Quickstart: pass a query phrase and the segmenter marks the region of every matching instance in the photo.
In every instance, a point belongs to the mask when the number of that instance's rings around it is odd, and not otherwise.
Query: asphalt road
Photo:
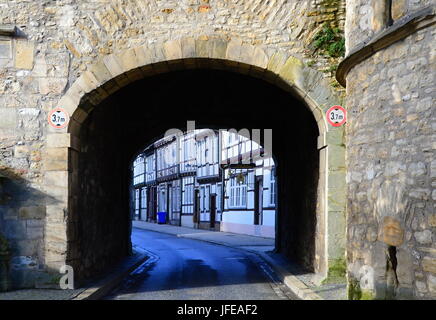
[[[179,238],[175,236],[146,230],[133,229],[132,236],[132,242],[137,250],[145,250],[150,257],[146,262],[131,274],[104,299],[111,300],[241,300],[280,300],[295,299],[294,295],[279,281],[276,276],[266,263],[254,254],[244,251],[191,239]]]

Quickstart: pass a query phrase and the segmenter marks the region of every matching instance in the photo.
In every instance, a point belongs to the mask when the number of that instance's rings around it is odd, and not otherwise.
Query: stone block
[[[428,288],[431,294],[436,294],[436,276],[430,275],[428,275],[427,282]]]
[[[64,90],[68,82],[68,79],[64,78],[41,78],[39,79],[38,80],[39,88],[39,92],[44,95],[47,94],[61,94]]]
[[[283,66],[288,58],[288,56],[284,53],[280,51],[277,51],[271,56],[268,62],[267,69],[275,74],[278,74],[280,70]]]
[[[119,59],[123,68],[124,72],[137,68],[140,66],[137,59],[136,54],[134,49],[129,49],[125,51],[124,51],[120,57],[119,55]]]
[[[287,60],[280,70],[279,73],[280,77],[284,80],[291,84],[296,84],[299,88],[303,88],[303,82],[302,73],[304,65],[302,61],[292,56],[287,59]]]
[[[103,84],[113,78],[113,76],[111,72],[106,66],[104,62],[105,61],[98,61],[90,67],[89,71],[93,74],[95,78],[98,82],[98,86],[102,85]]]
[[[23,240],[13,241],[11,247],[11,251],[12,251],[14,255],[25,256],[35,256],[38,254],[38,250],[41,244],[41,241],[37,240],[36,241],[32,239],[26,239],[28,240]]]
[[[406,14],[407,10],[407,0],[392,0],[391,13],[393,20],[396,20],[402,17]]]
[[[436,227],[436,214],[430,214],[428,218],[428,222],[429,226],[434,227]]]
[[[34,56],[34,46],[33,42],[21,40],[17,41],[16,40],[15,49],[15,67],[19,69],[23,69],[30,70],[33,68]]]
[[[238,39],[233,39],[229,42],[228,43],[226,53],[226,59],[232,61],[239,61],[241,52],[242,44],[242,40]]]
[[[46,209],[45,206],[30,206],[28,207],[23,207],[19,208],[18,213],[18,215],[20,219],[40,219],[44,218],[46,213]]]
[[[26,145],[18,145],[14,147],[14,157],[17,158],[25,158],[29,156],[30,151],[28,146]]]
[[[381,238],[380,240],[389,245],[394,246],[399,246],[403,243],[404,239],[404,231],[402,227],[400,222],[395,218],[388,216],[383,218],[381,233]]]
[[[46,148],[45,151],[45,155],[48,159],[53,160],[68,160],[68,149],[66,148]]]
[[[333,171],[329,173],[328,178],[328,188],[334,188],[338,189],[345,190],[345,171]]]
[[[210,40],[212,45],[212,51],[210,57],[216,59],[225,59],[226,55],[227,47],[227,43],[226,41],[218,40]]]
[[[174,60],[181,59],[183,58],[181,44],[180,40],[171,40],[173,41],[168,41],[164,43],[163,47],[166,59],[169,60]]]
[[[59,160],[45,159],[43,163],[43,169],[46,171],[67,171],[68,169],[68,160]],[[65,150],[67,150],[66,147]]]
[[[371,25],[373,31],[377,32],[381,30],[387,25],[388,19],[388,2],[386,1],[373,1],[372,3],[373,11]]]
[[[208,58],[211,53],[212,49],[208,40],[198,40],[198,38],[195,42],[196,53],[196,57],[201,58]]]
[[[329,145],[328,148],[328,164],[329,170],[332,170],[345,169],[345,147],[336,145]]]
[[[418,243],[424,245],[433,243],[432,242],[432,232],[429,230],[425,230],[423,231],[414,233],[415,238]]]
[[[47,224],[46,232],[45,234],[45,238],[47,242],[55,241],[59,242],[60,241],[67,241],[67,232],[66,223],[60,222],[61,223],[56,223],[52,222],[52,223]]]
[[[65,171],[51,171],[45,172],[45,185],[60,187],[68,187],[68,171],[64,170]]]
[[[424,257],[422,261],[422,266],[424,271],[434,273],[432,274],[436,274],[436,258],[432,257]]]
[[[253,45],[245,43],[244,42],[241,46],[240,53],[239,61],[248,65],[251,65],[253,60],[255,48]]]
[[[98,81],[93,74],[88,71],[82,73],[80,77],[77,79],[75,83],[77,83],[82,89],[84,93],[88,93],[92,91],[98,87],[99,86],[99,82]]]
[[[26,233],[26,222],[22,220],[8,220],[5,227],[5,237],[8,239],[21,240],[25,239]]]
[[[48,134],[47,137],[47,147],[50,148],[55,148],[70,147],[71,145],[71,138],[69,133],[60,133],[56,134]]]
[[[266,69],[268,65],[268,62],[269,60],[267,55],[263,49],[259,47],[255,47],[253,54],[252,60],[252,64],[257,67],[264,69]]]
[[[17,113],[16,109],[8,108],[0,108],[0,128],[9,129],[14,129],[17,125]]]
[[[66,211],[65,207],[62,205],[52,204],[54,205],[47,205],[46,208],[46,212],[47,230],[51,227],[52,223],[63,223],[65,219]]]
[[[26,238],[30,240],[34,240],[43,239],[44,235],[44,228],[42,227],[27,227],[26,236]]]
[[[12,57],[12,42],[9,40],[0,40],[0,58],[3,59],[11,59]]]
[[[183,38],[181,41],[180,45],[181,47],[182,57],[186,59],[187,58],[194,58],[197,56],[196,51],[196,46],[195,48],[196,43],[194,38]]]
[[[120,60],[117,56],[113,54],[109,54],[109,55],[103,57],[102,61],[113,77],[116,77],[124,72],[124,69]]]
[[[135,52],[135,55],[139,66],[143,67],[152,63],[152,53],[150,49],[145,45],[143,46],[136,47],[134,48]]]

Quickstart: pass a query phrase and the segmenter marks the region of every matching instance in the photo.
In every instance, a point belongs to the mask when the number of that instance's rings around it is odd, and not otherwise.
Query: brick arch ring
[[[273,50],[245,43],[240,40],[232,40],[228,41],[219,39],[202,40],[190,38],[184,38],[151,45],[144,45],[126,50],[119,53],[106,55],[89,67],[87,71],[81,74],[60,100],[58,106],[64,108],[69,114],[72,120],[66,132],[75,135],[90,111],[104,99],[111,94],[132,82],[155,74],[184,69],[191,69],[199,66],[218,69],[225,69],[247,74],[275,84],[288,91],[292,92],[303,101],[313,114],[321,134],[327,133],[328,129],[324,114],[328,107],[337,104],[339,100],[324,77],[322,73],[306,66],[301,60],[283,51]]]
[[[345,206],[345,147],[343,141],[343,128],[329,128],[326,121],[325,114],[329,107],[339,104],[340,100],[321,72],[308,67],[299,59],[283,51],[245,43],[239,39],[227,40],[211,38],[207,40],[190,38],[184,38],[165,42],[139,46],[114,54],[106,55],[90,66],[75,81],[58,103],[58,107],[65,109],[70,114],[70,122],[67,128],[49,132],[47,139],[47,147],[80,152],[80,143],[79,136],[81,125],[95,106],[99,105],[105,98],[129,84],[145,77],[176,70],[202,68],[222,69],[250,75],[268,81],[295,95],[310,109],[319,127],[318,149],[320,153],[319,204],[317,229],[322,236],[317,239],[318,259],[315,268],[317,272],[326,275],[330,264],[343,258],[345,251],[345,227]],[[44,170],[45,185],[49,185],[56,177],[57,185],[65,190],[59,195],[65,208],[69,208],[69,175],[72,158],[63,169],[59,168],[54,172]],[[54,263],[60,263],[66,256],[53,256]],[[330,227],[334,223],[338,227]]]

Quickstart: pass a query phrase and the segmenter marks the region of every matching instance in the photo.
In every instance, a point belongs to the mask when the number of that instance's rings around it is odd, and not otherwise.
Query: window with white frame
[[[270,205],[275,205],[276,191],[276,181],[275,172],[275,168],[271,170],[270,175]]]
[[[191,182],[184,182],[184,186],[183,190],[184,190],[183,194],[184,204],[193,204],[193,184],[186,184]]]
[[[243,182],[239,181],[238,182],[237,176],[234,176],[230,178],[230,207],[233,208],[237,208],[246,207],[247,193],[246,175]]]
[[[145,165],[143,156],[140,156],[135,159],[134,164],[133,172],[134,180],[133,182],[135,186],[136,185],[144,182]]]

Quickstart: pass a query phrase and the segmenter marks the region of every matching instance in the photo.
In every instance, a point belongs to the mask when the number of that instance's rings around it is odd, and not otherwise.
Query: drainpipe
[[[9,268],[10,256],[8,243],[6,239],[0,234],[0,292],[8,291],[9,287]]]

